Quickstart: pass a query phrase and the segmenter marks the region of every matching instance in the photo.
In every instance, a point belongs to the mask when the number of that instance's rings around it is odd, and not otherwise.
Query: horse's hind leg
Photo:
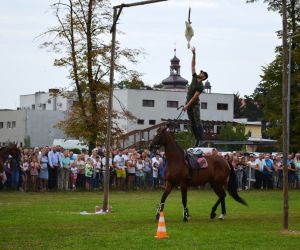
[[[189,216],[189,212],[187,206],[187,185],[185,184],[181,184],[181,189],[182,199],[183,209],[184,207],[183,214],[183,221],[186,222],[188,221]]]
[[[210,218],[213,219],[216,217],[216,211],[220,203],[221,203],[222,208],[222,212],[220,216],[219,215],[219,219],[224,219],[224,217],[226,213],[225,201],[226,193],[224,189],[221,185],[217,185],[211,184],[212,187],[215,192],[219,198],[215,204],[212,208],[211,215],[210,213]]]
[[[221,201],[222,200],[218,199],[214,206],[213,206],[211,211],[210,218],[213,219],[216,217],[216,212],[217,208]]]
[[[169,182],[167,181],[165,189],[160,202],[159,206],[157,210],[156,216],[156,220],[159,220],[160,214],[164,209],[164,204],[173,187],[173,185]]]
[[[221,201],[222,214],[219,216],[219,219],[223,220],[225,215],[226,215],[226,212],[225,199],[226,194],[224,190],[225,195],[223,199]]]

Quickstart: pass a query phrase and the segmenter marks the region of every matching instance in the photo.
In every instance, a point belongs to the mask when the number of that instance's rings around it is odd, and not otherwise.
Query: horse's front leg
[[[183,213],[183,220],[184,222],[188,222],[188,220],[190,216],[189,217],[189,212],[187,206],[187,185],[185,184],[181,184],[181,190],[182,198],[183,210],[184,208]]]
[[[173,186],[168,180],[166,183],[166,186],[163,194],[158,208],[156,214],[156,220],[159,220],[160,214],[164,209],[164,204],[173,187]]]

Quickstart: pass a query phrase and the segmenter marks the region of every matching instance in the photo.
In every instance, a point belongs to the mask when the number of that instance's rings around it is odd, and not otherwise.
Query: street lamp
[[[153,3],[162,2],[168,0],[150,0],[146,1],[138,2],[128,4],[124,4],[118,5],[113,7],[113,24],[111,28],[110,33],[112,33],[111,58],[110,67],[110,79],[109,92],[108,115],[107,129],[106,148],[106,157],[105,155],[106,161],[105,163],[104,186],[103,210],[105,213],[108,209],[108,205],[109,183],[109,159],[111,143],[111,135],[112,113],[112,108],[113,86],[114,77],[115,57],[115,52],[116,32],[116,28],[118,19],[121,13],[123,8],[128,7],[132,7],[140,5],[144,5]]]
[[[289,38],[289,52],[288,61],[289,59],[288,68],[288,85],[287,102],[287,131],[288,129],[287,138],[287,149],[288,149],[287,153],[289,156],[290,144],[290,106],[291,88],[291,72],[292,54],[292,39],[296,37],[300,36],[300,34],[295,34],[297,35],[291,35]]]

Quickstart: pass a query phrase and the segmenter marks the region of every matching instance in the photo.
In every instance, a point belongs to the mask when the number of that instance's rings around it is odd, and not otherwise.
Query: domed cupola
[[[180,61],[176,56],[176,49],[174,49],[174,57],[169,61],[171,62],[170,69],[170,76],[162,81],[163,88],[166,89],[184,89],[187,87],[188,81],[180,76]]]

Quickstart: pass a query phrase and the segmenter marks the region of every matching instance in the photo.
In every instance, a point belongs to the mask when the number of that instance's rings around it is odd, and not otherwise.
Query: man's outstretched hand
[[[196,51],[195,47],[192,47],[191,50],[194,55],[196,52]]]

